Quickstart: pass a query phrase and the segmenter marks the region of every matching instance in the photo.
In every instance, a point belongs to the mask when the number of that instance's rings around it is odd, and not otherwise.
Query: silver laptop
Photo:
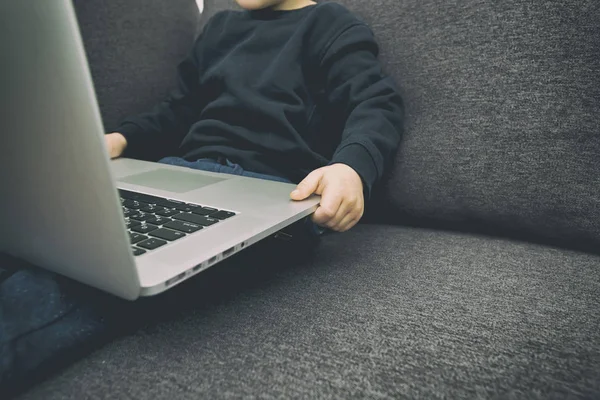
[[[3,57],[0,76],[1,115],[0,164],[0,250],[47,269],[126,299],[158,294],[193,276],[292,223],[314,212],[319,201],[318,196],[298,203],[288,199],[294,185],[237,176],[204,172],[129,159],[110,161],[104,146],[104,132],[74,11],[70,0],[3,1],[0,6],[0,24],[3,28],[0,44]]]

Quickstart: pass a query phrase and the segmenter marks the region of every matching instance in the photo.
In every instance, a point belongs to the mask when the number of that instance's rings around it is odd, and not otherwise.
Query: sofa
[[[463,0],[339,0],[371,25],[381,45],[381,61],[400,86],[406,107],[403,139],[392,169],[373,194],[363,222],[345,234],[327,234],[313,254],[291,258],[274,250],[272,257],[255,256],[251,249],[154,299],[134,329],[91,346],[78,359],[65,364],[18,396],[23,399],[349,398],[600,398],[600,3],[596,0]],[[147,109],[173,89],[176,65],[184,57],[202,25],[218,11],[235,7],[234,0],[206,0],[200,17],[194,0],[74,0],[106,130],[111,132],[125,116]]]

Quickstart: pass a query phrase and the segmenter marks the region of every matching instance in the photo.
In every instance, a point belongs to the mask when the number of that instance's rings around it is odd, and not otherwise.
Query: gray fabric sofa
[[[365,222],[346,234],[326,236],[318,250],[301,261],[275,255],[270,261],[241,256],[154,300],[156,308],[140,328],[109,343],[24,393],[21,399],[162,398],[600,398],[600,3],[596,0],[464,0],[347,0],[340,1],[370,23],[379,40],[386,69],[399,82],[406,104],[406,129],[393,171],[377,191]],[[233,1],[207,0],[200,22],[193,0],[75,0],[107,131],[113,129],[124,116],[144,110],[163,97],[174,84],[175,66],[185,54],[202,22],[219,10],[235,6]]]

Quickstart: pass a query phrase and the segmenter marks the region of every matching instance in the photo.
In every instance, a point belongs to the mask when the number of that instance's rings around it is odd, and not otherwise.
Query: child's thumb
[[[290,195],[291,199],[299,201],[307,198],[311,195],[316,192],[319,186],[323,173],[321,170],[315,170],[308,175],[304,180],[299,183],[294,191],[292,191]]]

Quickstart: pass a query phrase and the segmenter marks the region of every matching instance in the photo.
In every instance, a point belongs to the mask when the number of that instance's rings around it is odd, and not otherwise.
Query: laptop
[[[249,246],[314,212],[319,202],[318,195],[301,202],[290,201],[289,194],[295,185],[232,175],[204,172],[166,165],[129,159],[110,160],[104,145],[104,131],[73,7],[70,0],[3,1],[0,7],[0,23],[3,28],[0,43],[3,60],[0,77],[1,108],[0,171],[0,251],[28,261],[35,265],[129,300],[160,293],[201,272]]]

